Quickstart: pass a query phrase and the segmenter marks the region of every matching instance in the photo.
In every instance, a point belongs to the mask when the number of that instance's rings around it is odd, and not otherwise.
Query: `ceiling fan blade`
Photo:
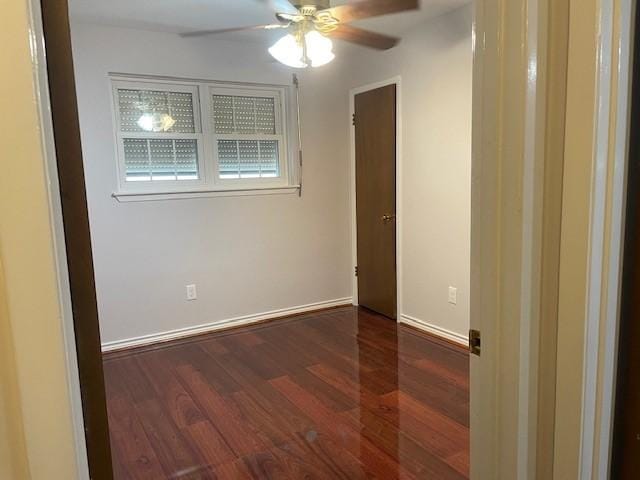
[[[355,0],[348,4],[338,6],[325,10],[343,23],[377,16],[419,9],[419,0]]]
[[[298,9],[291,3],[287,0],[259,0],[263,3],[267,4],[273,10],[278,13],[283,13],[290,14],[294,15],[299,13]]]
[[[362,29],[349,25],[341,24],[333,31],[328,34],[330,36],[353,43],[380,50],[387,50],[397,45],[401,39]]]
[[[288,28],[290,24],[272,24],[270,25],[259,25],[240,27],[222,29],[212,30],[204,30],[182,33],[179,36],[187,38],[193,37],[197,37],[209,35],[219,34],[243,31],[250,31],[267,30]]]

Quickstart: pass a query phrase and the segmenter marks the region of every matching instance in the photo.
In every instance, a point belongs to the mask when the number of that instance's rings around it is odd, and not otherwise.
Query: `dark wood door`
[[[356,200],[357,234],[358,293],[359,304],[395,320],[397,307],[396,263],[396,85],[390,85],[355,95]]]
[[[637,479],[640,471],[640,134],[640,9],[636,10],[636,20],[631,115],[627,186],[627,206],[621,300],[618,367],[611,478],[618,480]]]

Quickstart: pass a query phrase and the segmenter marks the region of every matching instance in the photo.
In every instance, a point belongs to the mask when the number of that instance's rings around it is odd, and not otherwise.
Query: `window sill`
[[[137,192],[133,193],[127,192],[121,192],[113,193],[112,196],[119,202],[131,202],[154,201],[218,197],[252,196],[293,194],[299,191],[300,186],[293,186],[266,188],[256,188],[236,189],[197,191],[169,192],[156,193],[150,192]]]

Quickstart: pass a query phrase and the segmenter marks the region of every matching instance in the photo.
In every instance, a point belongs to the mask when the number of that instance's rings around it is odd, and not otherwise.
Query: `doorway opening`
[[[361,31],[356,48],[340,44],[347,37],[336,38],[336,63],[295,73],[265,56],[264,40],[245,41],[198,27],[204,16],[182,3],[190,31],[176,31],[175,5],[158,6],[157,23],[149,27],[147,11],[135,10],[143,2],[128,2],[121,10],[101,4],[101,12],[71,3],[71,13],[43,4],[45,35],[57,51],[49,55],[54,127],[72,126],[76,149],[71,156],[57,140],[62,189],[77,192],[78,211],[66,209],[67,220],[84,226],[84,244],[71,252],[85,268],[71,271],[72,285],[90,286],[86,315],[76,326],[77,338],[92,337],[79,354],[81,373],[92,378],[103,399],[85,390],[92,416],[85,416],[90,466],[97,479],[147,475],[157,478],[253,478],[266,468],[292,479],[313,471],[320,478],[372,476],[417,478],[426,474],[458,480],[469,477],[469,352],[417,321],[410,327],[385,321],[424,317],[419,278],[438,277],[440,284],[452,284],[428,255],[413,257],[410,281],[402,279],[400,225],[441,227],[415,208],[412,217],[402,218],[400,143],[415,146],[405,161],[417,182],[407,191],[421,199],[422,188],[430,183],[425,166],[438,171],[443,159],[433,154],[421,159],[423,145],[455,146],[442,170],[457,162],[463,171],[449,190],[426,189],[433,195],[452,193],[460,202],[451,208],[467,227],[446,233],[461,244],[447,248],[463,263],[461,295],[468,297],[471,142],[471,4],[463,1],[442,11],[429,4],[420,10],[404,3],[406,28],[394,21],[384,24],[397,38],[380,33],[372,44]],[[469,320],[468,304],[447,303],[447,289],[434,288],[433,296],[451,308],[437,321],[446,326],[454,311],[467,323],[450,326],[463,344]],[[350,231],[350,182],[344,171],[349,162],[350,130],[353,136],[353,213],[357,231]],[[208,12],[225,9],[229,29],[239,16],[238,5],[216,0]],[[350,243],[357,244],[358,290],[352,291]],[[403,284],[411,286],[412,317],[400,308]],[[274,16],[270,4],[245,0],[265,17]],[[401,108],[412,115],[405,131],[398,113]],[[424,73],[435,64],[440,72],[425,83]],[[436,123],[448,114],[459,129]],[[444,259],[443,241],[428,248]],[[395,60],[381,70],[379,54]],[[348,120],[350,91],[356,126]],[[417,56],[413,51],[424,43],[433,47]],[[400,96],[400,74],[410,88]],[[408,234],[415,247],[424,239]],[[392,81],[371,83],[382,75]],[[459,100],[456,109],[446,98]],[[446,197],[435,203],[453,204]]]

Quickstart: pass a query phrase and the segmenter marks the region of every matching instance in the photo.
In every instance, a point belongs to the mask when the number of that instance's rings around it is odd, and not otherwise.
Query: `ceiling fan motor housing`
[[[326,9],[331,7],[330,0],[312,0],[314,1],[309,0],[305,1],[301,0],[294,0],[290,2],[297,8],[300,9],[307,6],[314,6],[317,10],[321,10]]]
[[[276,13],[276,16],[280,22],[289,25],[294,24],[302,35],[309,30],[310,27],[323,34],[329,34],[338,28],[339,20],[333,17],[330,9],[330,1],[316,0],[316,4],[311,4],[309,0],[303,3],[292,3],[298,10],[298,15],[294,15],[282,13]]]

